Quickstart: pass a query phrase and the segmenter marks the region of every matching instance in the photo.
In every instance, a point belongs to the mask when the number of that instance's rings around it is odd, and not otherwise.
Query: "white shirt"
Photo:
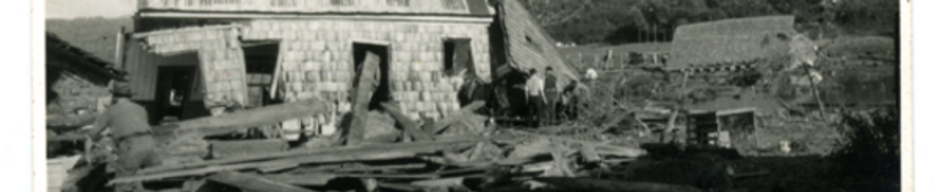
[[[536,75],[536,76],[531,77],[527,80],[526,85],[527,92],[529,96],[539,96],[544,89],[544,80],[540,77]]]
[[[586,73],[586,78],[590,80],[595,80],[598,76],[597,72],[592,68],[589,68]]]

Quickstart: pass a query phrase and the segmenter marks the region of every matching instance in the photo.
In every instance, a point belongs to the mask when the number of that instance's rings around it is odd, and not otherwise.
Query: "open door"
[[[389,78],[389,52],[388,47],[384,45],[361,43],[353,43],[353,55],[356,72],[356,81],[353,85],[358,85],[359,76],[363,75],[363,70],[362,68],[367,59],[368,53],[371,53],[378,57],[378,78],[377,87],[374,91],[370,100],[368,108],[371,110],[381,108],[379,104],[383,102],[387,102],[392,100]],[[356,103],[356,101],[351,101],[352,103]],[[355,98],[350,98],[351,100]]]
[[[182,120],[185,119],[184,114],[185,109],[199,104],[191,102],[193,84],[195,84],[195,77],[197,70],[197,66],[160,66],[157,72],[157,87],[155,99],[157,108],[156,113],[151,120],[155,124],[162,121]]]

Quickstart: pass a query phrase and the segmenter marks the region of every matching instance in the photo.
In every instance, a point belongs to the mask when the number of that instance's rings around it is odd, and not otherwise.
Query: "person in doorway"
[[[525,93],[527,94],[526,101],[528,109],[527,118],[527,122],[530,127],[536,127],[540,126],[539,119],[538,117],[548,100],[545,98],[544,85],[544,80],[540,78],[536,69],[530,69],[529,73],[529,77],[525,85]]]
[[[100,141],[103,136],[102,133],[106,128],[110,128],[111,138],[117,145],[116,155],[119,157],[113,163],[117,177],[125,177],[133,175],[139,169],[159,164],[159,161],[155,154],[155,149],[156,143],[152,135],[151,128],[148,122],[148,116],[146,110],[141,106],[131,101],[130,98],[132,94],[130,85],[125,82],[114,83],[112,90],[114,103],[103,113],[98,116],[92,128],[87,132],[87,136],[91,138],[94,142]],[[130,191],[145,191],[139,181],[135,183],[119,183],[115,185],[115,191],[121,192]]]
[[[547,108],[544,110],[545,114],[545,124],[554,125],[557,121],[558,117],[558,113],[557,113],[561,91],[558,85],[558,78],[554,75],[553,68],[549,66],[545,70],[544,94],[547,101]]]

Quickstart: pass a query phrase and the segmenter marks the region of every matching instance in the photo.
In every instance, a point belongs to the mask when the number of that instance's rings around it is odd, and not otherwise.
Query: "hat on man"
[[[130,84],[126,82],[114,82],[113,86],[111,91],[113,95],[122,96],[131,96],[132,94],[132,90]]]

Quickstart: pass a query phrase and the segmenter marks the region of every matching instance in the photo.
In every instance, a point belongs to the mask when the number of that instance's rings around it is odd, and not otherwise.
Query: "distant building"
[[[789,57],[791,40],[799,34],[794,30],[794,16],[765,16],[722,20],[679,26],[676,30],[670,52],[670,59],[667,63],[666,68],[672,70],[714,70],[722,68],[732,68],[751,67],[755,64],[770,60],[776,60]]]

